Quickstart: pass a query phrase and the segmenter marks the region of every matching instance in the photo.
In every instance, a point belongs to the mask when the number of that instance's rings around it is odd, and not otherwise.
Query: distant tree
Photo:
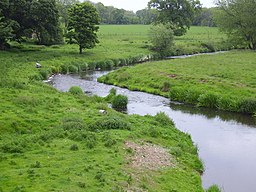
[[[256,50],[256,1],[254,0],[221,0],[218,2],[218,6],[222,11],[218,13],[217,19],[217,23],[220,28],[229,35],[232,39],[237,41],[235,42],[238,44],[245,44],[251,49]]]
[[[160,54],[162,57],[167,56],[170,52],[174,44],[174,36],[173,32],[170,28],[169,26],[162,24],[156,24],[158,25],[153,25],[150,29],[149,34],[149,38],[152,44],[152,46],[153,50]]]
[[[201,9],[201,5],[199,0],[151,0],[148,5],[153,8],[157,9],[159,12],[158,21],[162,23],[170,23],[174,31],[174,35],[180,36],[185,34],[187,29],[191,26],[193,20],[196,13],[197,12]]]
[[[86,48],[90,49],[96,46],[96,42],[97,44],[99,42],[97,36],[96,32],[97,32],[99,27],[97,26],[99,23],[99,16],[96,9],[91,3],[85,2],[83,3],[74,5],[69,11],[68,30],[67,36],[68,40],[68,43],[74,43],[79,45],[79,53],[82,54],[82,50]]]
[[[80,0],[56,0],[57,7],[59,14],[60,18],[60,22],[63,23],[65,28],[67,27],[68,23],[68,9],[69,9],[74,5],[80,2],[78,1]]]
[[[138,10],[136,13],[136,14],[139,19],[139,23],[144,24],[149,24],[153,23],[156,19],[158,15],[158,11],[155,9],[141,9],[143,10]]]
[[[194,19],[192,25],[197,26],[201,26],[216,27],[216,24],[214,20],[214,14],[216,9],[215,7],[213,8],[202,8],[202,10]]]

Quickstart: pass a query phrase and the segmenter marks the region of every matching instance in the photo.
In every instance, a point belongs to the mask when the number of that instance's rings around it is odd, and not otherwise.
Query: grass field
[[[13,44],[13,50],[0,52],[0,156],[0,191],[121,191],[125,190],[164,191],[168,190],[189,192],[193,191],[198,192],[203,191],[201,184],[200,174],[204,168],[198,157],[196,148],[192,142],[190,136],[177,130],[167,117],[161,114],[154,117],[150,116],[141,117],[136,115],[129,116],[117,112],[109,108],[105,99],[97,97],[88,97],[84,95],[74,95],[70,93],[61,93],[41,81],[53,73],[62,72],[76,72],[106,61],[112,65],[116,59],[120,61],[125,58],[125,64],[138,54],[143,55],[152,53],[146,48],[148,44],[146,36],[147,26],[122,26],[120,30],[117,26],[102,26],[99,35],[101,44],[92,50],[86,50],[83,55],[78,55],[78,47],[74,45],[64,45],[47,47],[28,44]],[[141,144],[142,140],[145,142],[163,146],[171,156],[173,166],[157,170],[143,170],[139,172],[130,166],[128,158],[134,155],[134,151],[125,147],[125,141],[130,141]],[[43,65],[41,69],[34,68],[37,61]],[[107,114],[98,113],[100,109],[106,110]]]
[[[196,56],[184,59],[177,59],[146,63],[132,67],[122,68],[100,79],[101,82],[109,83],[134,90],[138,90],[162,95],[169,97],[173,100],[204,107],[216,108],[224,110],[246,113],[256,113],[256,73],[256,60],[255,62],[256,53],[252,51],[229,51],[231,52],[221,53],[213,55],[208,55]]]

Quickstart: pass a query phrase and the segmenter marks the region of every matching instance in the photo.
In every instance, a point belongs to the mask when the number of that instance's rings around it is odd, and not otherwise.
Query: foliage
[[[235,43],[243,46],[245,43],[247,47],[251,49],[256,50],[256,4],[255,0],[219,0],[218,3],[219,9],[221,10],[217,16],[216,15],[218,27],[219,26],[224,32],[226,32]]]
[[[137,17],[139,18],[139,22],[142,24],[152,24],[156,19],[158,15],[158,11],[155,9],[145,8],[147,9],[138,10],[136,13]]]
[[[188,30],[191,25],[195,15],[201,8],[200,2],[197,0],[183,0],[179,1],[173,0],[152,0],[149,2],[149,6],[156,9],[160,11],[158,18],[159,21],[163,23],[170,23],[172,28],[174,31],[174,35],[180,36],[185,34],[187,28]]]
[[[173,44],[174,38],[173,31],[169,29],[166,25],[162,24],[157,24],[159,25],[155,25],[150,28],[149,37],[150,40],[152,44],[154,50],[162,56],[166,56],[170,53],[174,43]]]
[[[95,7],[91,4],[87,2],[82,3],[74,5],[69,11],[68,30],[67,37],[68,39],[68,43],[74,43],[79,45],[79,53],[82,54],[82,50],[86,48],[89,49],[95,47],[96,43],[99,43],[96,32],[98,31],[98,27],[99,21],[99,17]]]
[[[216,185],[213,185],[207,189],[206,192],[221,192],[220,188]]]
[[[209,56],[209,55],[196,56],[185,59],[161,61],[138,65],[132,68],[125,68],[109,74],[105,77],[100,78],[100,82],[102,80],[107,83],[126,87],[130,89],[143,91],[162,95],[168,97],[172,100],[191,104],[199,106],[224,110],[252,114],[256,112],[255,103],[255,96],[256,92],[255,85],[255,75],[254,71],[255,67],[255,53],[252,51],[232,51],[225,53],[221,53]],[[170,92],[165,92],[162,88],[167,81],[170,85]],[[124,81],[120,81],[119,75],[125,73],[128,78]],[[244,58],[248,58],[245,63]]]
[[[125,110],[127,109],[128,100],[128,97],[123,95],[117,95],[115,96],[114,96],[111,103],[113,108],[117,110],[122,110],[120,111]]]
[[[78,86],[72,86],[69,90],[70,93],[74,95],[83,95],[84,93],[82,89]]]
[[[12,0],[8,1],[4,1],[4,6],[0,7],[0,12],[1,12],[0,16],[4,18],[5,26],[9,26],[6,30],[12,33],[12,38],[20,43],[23,37],[31,37],[33,33],[35,34],[39,44],[47,44],[45,45],[56,43],[61,43],[62,41],[61,31],[59,27],[58,19],[58,9],[57,11],[55,0],[41,0],[35,1],[25,0],[21,1]],[[5,36],[6,40],[9,38]]]

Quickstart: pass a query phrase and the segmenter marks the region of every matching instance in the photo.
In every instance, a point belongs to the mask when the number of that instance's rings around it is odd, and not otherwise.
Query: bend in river
[[[96,71],[81,77],[78,75],[57,75],[51,80],[54,87],[61,91],[68,91],[71,86],[79,86],[88,94],[102,96],[108,95],[109,91],[113,87],[117,89],[117,93],[128,96],[129,100],[127,114],[135,114],[144,115],[148,114],[153,115],[161,111],[165,112],[175,123],[177,128],[190,134],[192,139],[199,149],[199,156],[204,161],[205,171],[202,176],[203,186],[206,188],[213,184],[219,185],[224,192],[251,192],[256,191],[256,185],[255,181],[256,175],[256,123],[252,117],[240,114],[216,111],[207,109],[197,108],[185,105],[172,103],[166,98],[141,92],[133,91],[109,85],[102,84],[97,82],[97,78],[109,72]]]

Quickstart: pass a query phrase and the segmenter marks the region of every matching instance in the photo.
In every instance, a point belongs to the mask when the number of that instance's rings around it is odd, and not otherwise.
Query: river
[[[175,123],[177,128],[182,131],[190,134],[194,143],[199,147],[199,155],[204,164],[205,170],[202,176],[203,187],[206,188],[213,184],[217,184],[224,192],[256,192],[256,122],[252,117],[245,115],[235,113],[223,112],[215,110],[204,109],[172,102],[168,99],[163,97],[136,91],[130,91],[126,89],[100,83],[97,82],[97,78],[109,72],[106,71],[95,71],[82,76],[76,75],[57,75],[52,78],[51,82],[54,87],[61,91],[68,91],[71,86],[80,86],[87,94],[91,95],[106,96],[111,88],[116,88],[118,94],[122,94],[128,96],[129,101],[127,111],[128,114],[135,114],[144,115],[148,114],[153,115],[161,111],[165,112]]]

